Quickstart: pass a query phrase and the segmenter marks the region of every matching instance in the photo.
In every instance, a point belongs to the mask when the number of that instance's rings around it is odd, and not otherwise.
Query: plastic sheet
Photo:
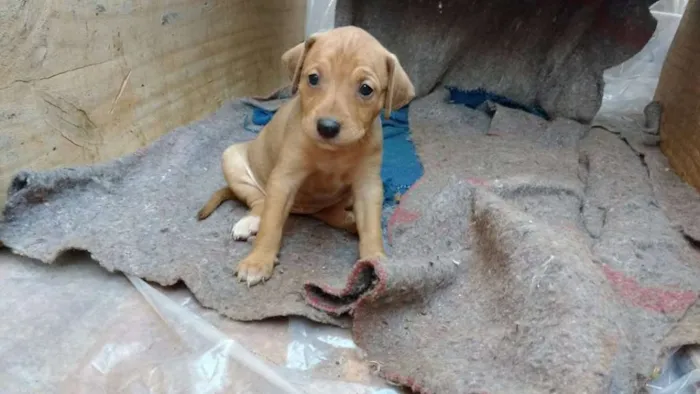
[[[665,58],[678,27],[683,13],[687,4],[687,0],[661,0],[650,7],[652,14],[658,21],[656,31],[650,40],[642,50],[634,56],[621,64],[605,71],[604,75],[605,85],[601,112],[615,112],[619,113],[630,112],[639,113],[653,98]]]
[[[140,279],[129,277],[131,282],[167,326],[176,336],[176,340],[185,350],[165,357],[154,363],[146,363],[143,368],[130,368],[128,372],[119,374],[118,391],[153,393],[318,393],[325,393],[331,390],[342,393],[389,393],[388,389],[374,388],[361,384],[315,378],[306,372],[327,362],[333,362],[328,356],[344,349],[358,350],[345,330],[329,327],[315,326],[300,319],[292,319],[289,325],[291,341],[287,346],[288,350],[286,368],[282,368],[264,360],[252,353],[237,341],[182,305],[194,305],[193,299],[184,292],[177,295],[185,299],[179,304]],[[125,352],[119,352],[120,347],[110,343],[107,352],[99,352],[89,365],[104,371],[111,361],[123,354],[138,348],[133,345],[120,346]],[[314,343],[322,343],[326,346],[316,347]],[[331,366],[342,365],[339,361]]]
[[[700,347],[696,346],[687,346],[675,350],[663,368],[660,375],[646,386],[650,394],[695,394],[700,391],[700,364]]]
[[[155,363],[146,363],[143,368],[131,368],[119,376],[120,384],[115,388],[119,391],[138,392],[188,392],[192,393],[211,392],[247,393],[254,392],[277,393],[302,393],[284,378],[270,365],[254,355],[236,341],[214,327],[202,318],[182,307],[140,279],[129,276],[131,282],[172,332],[176,335],[174,339],[184,352],[177,352]],[[124,355],[141,349],[139,344],[109,344],[90,362],[91,366],[101,372],[108,371],[114,362]]]
[[[307,0],[307,12],[306,35],[307,37],[316,32],[328,30],[334,27],[335,19],[335,12],[336,0]]]
[[[7,249],[0,252],[0,313],[6,318],[0,319],[0,392],[83,393],[314,393],[391,394],[397,392],[371,373],[370,364],[352,341],[347,330],[313,324],[297,318],[248,323],[235,322],[201,307],[184,286],[161,288],[137,279],[126,280],[121,274],[107,273],[85,255],[71,253],[60,259],[57,266],[50,266],[12,255]]]

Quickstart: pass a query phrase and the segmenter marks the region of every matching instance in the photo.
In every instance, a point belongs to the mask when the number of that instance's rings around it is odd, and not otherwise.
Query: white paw
[[[258,216],[247,215],[234,224],[231,233],[234,240],[241,241],[245,241],[252,236],[257,234],[259,228],[260,222],[260,217]]]

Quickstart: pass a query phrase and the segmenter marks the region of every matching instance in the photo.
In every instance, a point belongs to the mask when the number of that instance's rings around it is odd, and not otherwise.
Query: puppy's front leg
[[[248,256],[237,265],[237,275],[239,280],[247,282],[248,286],[254,285],[271,277],[280,247],[283,228],[292,206],[297,192],[305,177],[303,172],[283,162],[277,165],[271,174],[266,187],[266,196],[262,213],[260,225],[252,250]]]
[[[383,200],[383,185],[380,176],[380,163],[381,157],[365,162],[356,176],[352,186],[354,202],[353,209],[355,215],[359,240],[359,249],[360,259],[381,259],[385,257],[385,253],[383,244],[381,224],[381,219]]]

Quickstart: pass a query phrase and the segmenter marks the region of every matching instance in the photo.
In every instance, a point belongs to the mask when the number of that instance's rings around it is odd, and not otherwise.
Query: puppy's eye
[[[315,73],[311,73],[313,74],[308,75],[308,82],[310,86],[317,86],[319,82],[319,75]]]
[[[359,91],[360,95],[364,97],[368,97],[372,95],[373,91],[373,90],[370,86],[366,84],[362,84],[359,89]]]

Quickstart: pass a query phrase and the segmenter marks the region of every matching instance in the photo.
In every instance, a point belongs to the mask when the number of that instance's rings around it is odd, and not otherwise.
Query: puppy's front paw
[[[234,240],[241,241],[245,241],[254,235],[256,235],[259,229],[260,221],[260,216],[247,215],[234,224],[231,233]]]
[[[272,275],[276,259],[274,258],[271,259],[257,256],[251,254],[239,263],[237,267],[236,274],[239,280],[247,282],[247,286],[252,286],[269,279]]]

